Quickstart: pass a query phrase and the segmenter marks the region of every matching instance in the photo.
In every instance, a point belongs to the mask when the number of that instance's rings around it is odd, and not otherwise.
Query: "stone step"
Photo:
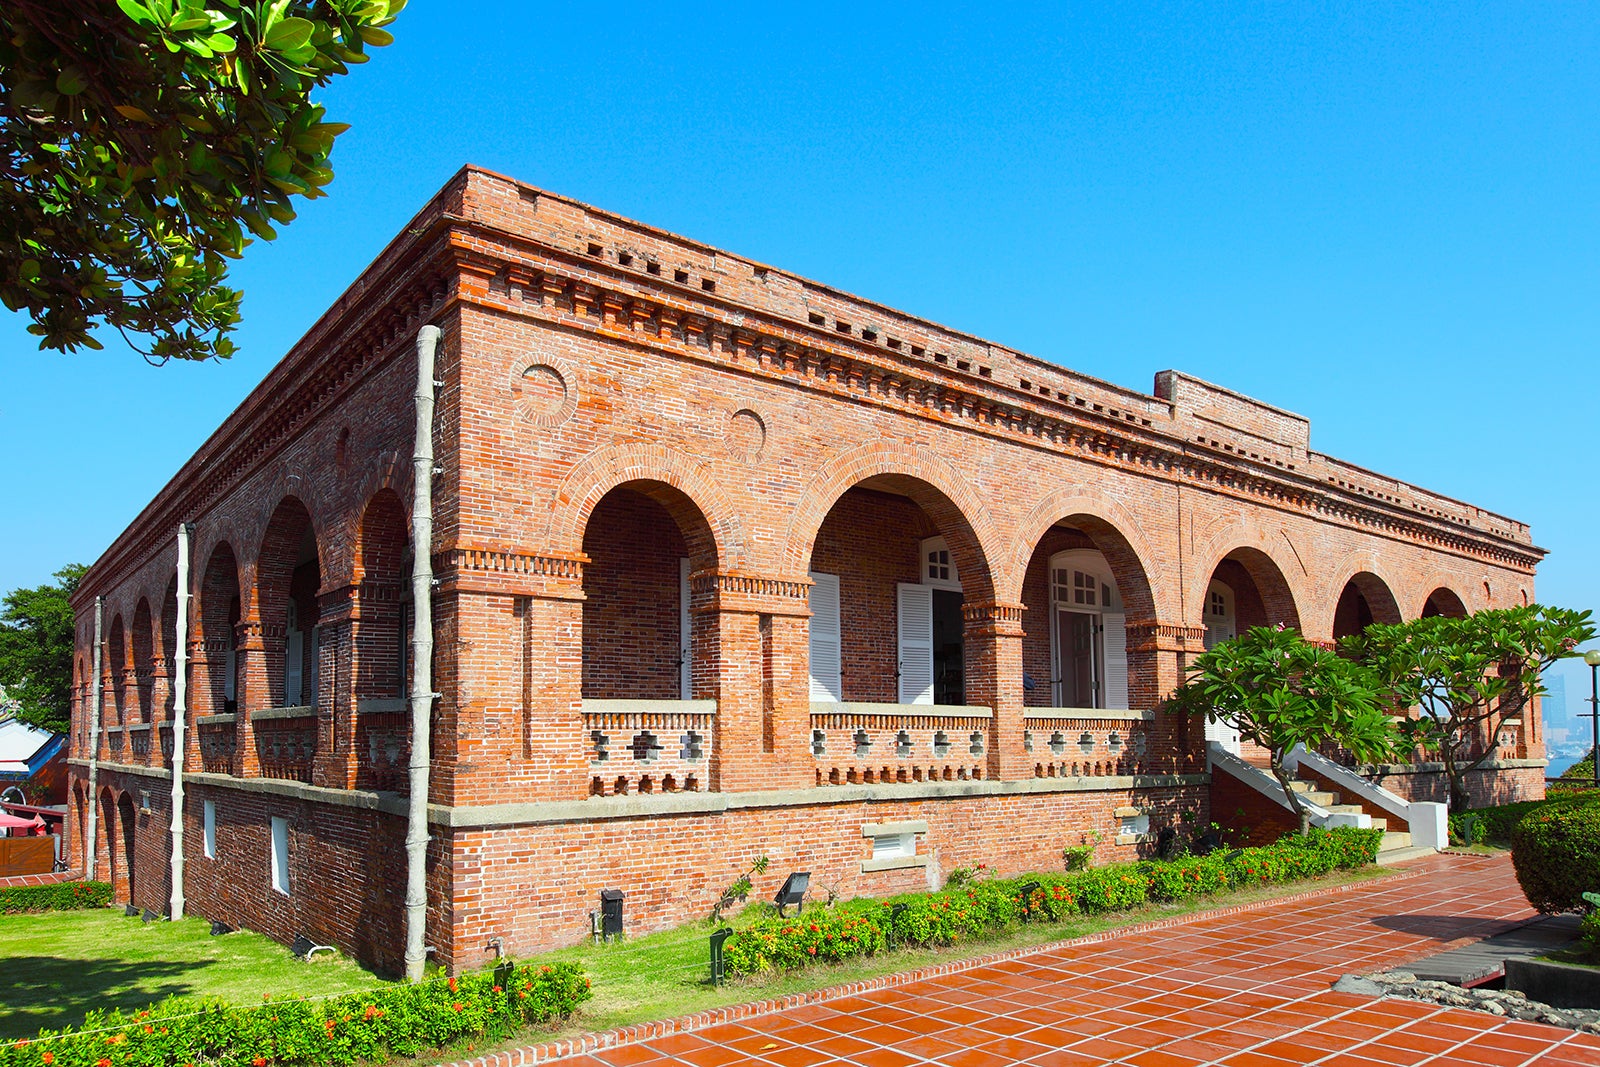
[[[1410,832],[1389,831],[1385,830],[1384,836],[1380,848],[1380,852],[1391,851],[1413,847]]]
[[[1436,850],[1420,847],[1407,847],[1380,851],[1377,856],[1375,862],[1382,867],[1434,855]]]
[[[1371,820],[1371,828],[1387,831],[1388,825],[1388,821],[1386,817],[1373,817]]]
[[[1331,813],[1346,814],[1360,814],[1364,810],[1359,804],[1332,804],[1327,806],[1327,810]]]

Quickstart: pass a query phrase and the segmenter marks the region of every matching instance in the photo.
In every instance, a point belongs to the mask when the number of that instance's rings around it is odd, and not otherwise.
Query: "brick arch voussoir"
[[[1095,519],[1095,525],[1109,528],[1109,534],[1096,529],[1089,534],[1104,555],[1109,547],[1120,559],[1107,555],[1120,589],[1129,577],[1138,579],[1122,592],[1125,607],[1131,618],[1180,625],[1182,613],[1164,576],[1156,555],[1137,518],[1111,495],[1090,486],[1075,485],[1056,489],[1041,499],[1018,525],[1001,589],[1003,600],[1019,600],[1028,567],[1039,544],[1051,527],[1059,522],[1079,518]],[[1119,544],[1102,544],[1109,537]],[[1138,574],[1129,576],[1129,569],[1135,569]]]
[[[1269,597],[1280,597],[1288,601],[1289,617],[1283,621],[1288,625],[1303,629],[1307,613],[1316,596],[1314,585],[1301,562],[1288,550],[1286,541],[1250,518],[1238,518],[1218,530],[1194,555],[1195,566],[1186,598],[1191,626],[1202,626],[1207,587],[1217,568],[1230,556],[1243,550],[1259,554],[1264,560],[1252,558],[1240,561],[1256,586],[1265,604]]]
[[[912,499],[925,511],[949,543],[965,587],[971,574],[973,586],[965,592],[972,600],[1001,599],[995,565],[1002,560],[1002,540],[987,517],[992,508],[952,466],[927,453],[896,442],[871,442],[824,459],[819,465],[821,472],[805,487],[788,523],[779,564],[784,574],[803,575],[807,571],[815,541],[828,514],[846,491],[873,477],[892,475],[914,479],[932,491],[913,492]]]
[[[567,473],[552,500],[546,543],[551,551],[568,554],[581,554],[584,535],[590,517],[603,498],[614,489],[632,484],[667,486],[681,496],[682,501],[661,500],[678,522],[693,555],[713,555],[719,568],[738,569],[747,566],[748,546],[739,510],[707,464],[689,458],[660,444],[627,443],[604,447],[588,455]],[[697,516],[688,514],[683,502],[693,506]],[[698,544],[704,535],[710,537],[710,545]]]
[[[1363,574],[1370,575],[1378,581],[1387,593],[1401,622],[1412,616],[1408,616],[1404,606],[1413,599],[1403,585],[1398,585],[1387,576],[1386,570],[1374,556],[1363,549],[1348,554],[1327,572],[1330,577],[1311,606],[1302,616],[1302,621],[1307,624],[1304,632],[1309,639],[1325,641],[1332,640],[1334,620],[1339,598],[1346,586]],[[1363,590],[1376,619],[1381,605],[1372,603],[1372,598]]]

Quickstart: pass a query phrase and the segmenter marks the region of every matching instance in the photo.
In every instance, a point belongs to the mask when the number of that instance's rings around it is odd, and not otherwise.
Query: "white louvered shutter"
[[[842,640],[840,620],[840,595],[839,576],[812,572],[809,576],[814,583],[809,594],[808,605],[812,614],[809,627],[810,700],[823,702],[842,702]]]
[[[897,615],[899,671],[899,702],[903,704],[934,704],[932,588],[926,585],[901,583],[898,587],[898,610]]]
[[[679,620],[680,630],[679,637],[680,699],[687,700],[692,699],[692,638],[690,604],[690,585],[689,581],[690,563],[689,558],[679,558],[679,587],[680,605]]]
[[[319,697],[320,639],[320,626],[313,626],[309,633],[309,653],[306,664],[304,690],[304,704],[315,707],[318,703]]]
[[[1105,706],[1109,709],[1127,709],[1129,705],[1128,670],[1125,617],[1124,613],[1105,612],[1102,616],[1105,676]]]

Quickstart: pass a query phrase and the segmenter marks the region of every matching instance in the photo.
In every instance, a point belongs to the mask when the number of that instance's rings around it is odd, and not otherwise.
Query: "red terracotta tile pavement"
[[[695,1029],[692,1042],[677,1034],[592,1052],[586,1063],[777,1067],[912,1067],[965,1067],[1019,1063],[1035,1067],[1193,1067],[1204,1063],[1238,1067],[1518,1065],[1600,1064],[1600,1040],[1571,1031],[1412,1001],[1377,1000],[1330,991],[1329,985],[1343,974],[1378,970],[1428,955],[1455,940],[1486,936],[1531,916],[1506,858],[1440,855],[1416,864],[1423,877],[1387,879],[1335,894],[1308,897],[1089,943],[1069,944],[891,988],[842,997],[770,1015]]]

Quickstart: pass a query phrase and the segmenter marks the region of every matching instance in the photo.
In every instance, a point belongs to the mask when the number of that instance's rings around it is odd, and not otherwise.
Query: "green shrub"
[[[742,974],[789,969],[881,952],[894,945],[943,946],[993,935],[1021,921],[1061,921],[1079,913],[1094,914],[1131,909],[1148,900],[1175,901],[1249,884],[1305,878],[1373,862],[1383,831],[1342,828],[1293,836],[1268,846],[1236,853],[1112,865],[1084,870],[992,879],[967,868],[940,892],[908,894],[884,900],[861,899],[825,909],[816,906],[792,918],[764,915],[729,936],[723,947],[730,973]]]
[[[1583,916],[1580,925],[1580,940],[1589,959],[1593,961],[1600,961],[1600,909],[1593,909]]]
[[[1551,913],[1580,909],[1586,906],[1581,894],[1586,891],[1600,891],[1600,800],[1591,795],[1581,802],[1549,804],[1525,816],[1514,828],[1511,835],[1512,858],[1518,880],[1528,901],[1540,912]]]
[[[359,1063],[378,1063],[395,1056],[414,1057],[471,1037],[494,1041],[510,1037],[525,1026],[567,1015],[591,996],[588,979],[575,964],[509,966],[414,985],[402,984],[320,1000],[288,999],[244,1007],[213,1000],[195,1002],[171,999],[139,1012],[90,1012],[81,1027],[41,1032],[37,1039],[0,1045],[0,1067],[155,1067],[204,1063],[241,1067],[343,1067]]]
[[[1560,791],[1543,799],[1515,802],[1452,814],[1449,818],[1449,831],[1452,840],[1467,845],[1489,843],[1504,845],[1509,844],[1514,827],[1531,812],[1554,806],[1562,806],[1600,799],[1600,794],[1590,790],[1573,789]],[[1474,824],[1476,831],[1468,841],[1467,827]]]
[[[0,888],[0,914],[73,910],[103,907],[109,904],[112,898],[112,888],[109,883],[97,881],[74,881],[43,885]]]

